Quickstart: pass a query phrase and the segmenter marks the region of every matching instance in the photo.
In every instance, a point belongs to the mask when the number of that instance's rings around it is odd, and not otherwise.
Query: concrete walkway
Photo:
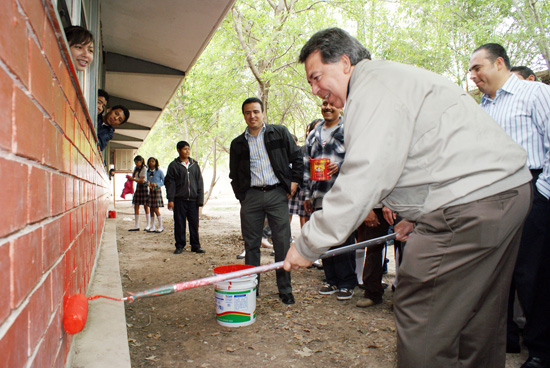
[[[84,330],[75,336],[67,362],[66,367],[95,368],[115,367],[120,368],[131,367],[125,316],[124,303],[100,298],[89,302],[89,307],[87,321]],[[116,238],[116,219],[106,219],[105,226],[99,257],[87,295],[104,295],[119,298],[123,297],[120,275],[118,254]]]

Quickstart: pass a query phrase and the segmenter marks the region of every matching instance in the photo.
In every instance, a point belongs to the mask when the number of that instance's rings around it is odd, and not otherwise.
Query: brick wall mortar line
[[[59,259],[55,262],[53,266],[48,269],[48,271],[44,272],[41,277],[37,283],[20,304],[17,308],[11,310],[10,314],[0,326],[0,340],[3,339],[9,329],[20,315],[24,309],[28,306],[31,297],[37,289],[45,283],[53,268],[60,263],[63,257],[59,257]]]
[[[28,224],[23,228],[0,239],[1,242],[15,240],[20,237],[31,233],[39,228],[49,224],[61,218],[65,215],[78,210],[87,205],[91,202],[102,199],[102,197],[108,197],[110,193],[106,193],[101,196],[95,198],[80,205],[73,207],[73,208],[58,215],[48,217],[36,223]],[[75,239],[83,233],[84,227],[77,235],[76,233]],[[72,246],[74,239],[72,239],[70,244],[68,248]],[[12,279],[13,281],[13,275],[11,275]],[[90,218],[94,218],[91,215]]]
[[[40,111],[46,119],[55,123],[54,125],[59,132],[64,135],[62,128],[55,122],[54,118],[49,115],[41,105],[34,97],[31,93],[20,80],[9,68],[0,58],[0,66],[12,80],[14,83],[15,87],[22,91]],[[60,85],[58,79],[54,78],[58,85],[61,89],[66,102],[68,103],[68,101],[63,90]],[[16,102],[12,102],[12,109],[15,110],[13,104]]]
[[[38,288],[44,284],[54,268],[58,265],[66,254],[72,247],[74,244],[74,238],[70,245],[47,270],[45,270],[38,282],[31,290],[25,298],[16,309],[11,310],[10,314],[0,326],[0,340],[4,337],[7,332],[21,313],[29,303],[31,297]],[[29,225],[24,229],[18,232],[19,236],[32,232],[42,225],[52,222],[61,217],[63,215],[59,215],[49,219],[51,219],[50,221],[46,220],[41,222],[40,225]],[[94,266],[91,272],[94,272],[99,252],[96,252],[96,256],[94,262]],[[12,260],[12,256],[13,248],[12,250],[13,242],[10,245],[10,261]],[[75,237],[75,239],[84,232],[85,227],[83,227],[81,231]],[[3,239],[8,241],[12,240],[11,237],[15,234],[13,234]],[[101,239],[105,230],[105,227],[103,227],[100,240]],[[76,207],[72,210],[64,213],[67,213],[77,209]],[[24,231],[31,227],[33,228],[28,231]],[[50,315],[55,316],[55,312]],[[89,288],[89,284],[88,282],[87,288]],[[52,320],[50,319],[50,324]]]
[[[36,345],[34,350],[31,355],[30,353],[28,356],[27,362],[24,367],[25,368],[30,368],[34,366],[36,366],[34,359],[35,359],[38,353],[41,346],[45,339],[45,335],[42,335]],[[45,331],[46,332],[53,322],[53,318],[54,319],[56,315],[57,309],[51,314],[50,320],[47,325]],[[60,350],[63,346],[63,344],[59,342],[56,353],[56,358],[59,354]],[[30,344],[29,347],[30,349]]]
[[[25,158],[25,157],[17,155],[4,149],[0,148],[0,157],[10,161],[20,163],[29,166],[42,169],[50,173],[54,173],[59,174],[67,178],[77,179],[86,183],[103,188],[110,188],[109,184],[103,186],[85,179],[85,178],[62,172],[48,166],[42,165],[40,162]],[[95,166],[94,166],[86,160],[89,164],[91,166],[95,169]]]
[[[30,37],[36,44],[43,58],[46,62],[50,71],[54,77],[53,79],[60,88],[63,93],[65,99],[68,103],[68,99],[61,85],[59,78],[51,64],[38,38],[36,33],[33,28],[29,18],[20,5],[18,0],[16,2],[19,13],[24,17],[26,25],[30,35]],[[62,52],[63,60],[67,66],[69,60],[66,60]],[[49,15],[47,20],[50,20]],[[59,39],[58,44],[59,46]],[[79,102],[82,103],[82,101]]]

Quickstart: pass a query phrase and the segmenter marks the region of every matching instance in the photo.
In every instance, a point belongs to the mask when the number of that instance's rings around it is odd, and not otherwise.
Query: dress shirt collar
[[[503,93],[512,94],[517,94],[521,87],[521,81],[514,73],[510,73],[510,76],[501,88],[498,89],[494,99],[491,99],[488,95],[484,94],[481,99],[481,103],[486,103],[491,102],[497,100],[498,96]]]
[[[245,131],[245,137],[247,140],[252,136],[249,132],[249,128],[247,127]],[[263,135],[266,129],[266,126],[264,122],[263,125],[258,135]]]

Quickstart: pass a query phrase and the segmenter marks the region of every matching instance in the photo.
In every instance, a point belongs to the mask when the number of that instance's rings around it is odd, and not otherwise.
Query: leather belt
[[[322,197],[320,198],[316,198],[312,199],[311,204],[312,202],[312,206],[314,209],[314,211],[321,210],[322,208],[322,203],[323,199]]]
[[[278,184],[262,186],[252,186],[251,189],[259,190],[260,191],[265,192],[270,191],[282,185],[279,182]]]

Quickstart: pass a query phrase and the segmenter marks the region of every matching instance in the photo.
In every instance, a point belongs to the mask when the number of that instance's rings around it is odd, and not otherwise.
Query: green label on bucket
[[[256,294],[257,286],[256,274],[247,278],[243,278],[215,284],[216,314],[216,318],[219,324],[228,327],[234,327],[245,326],[254,323],[256,316]]]
[[[227,295],[237,295],[249,293],[256,290],[256,288],[255,288],[252,290],[234,291],[235,292],[228,291],[216,290],[216,293]]]
[[[253,316],[252,318],[250,314],[246,313],[230,312],[228,312],[217,314],[217,320],[228,323],[238,323],[247,322],[256,317],[256,311],[254,311]]]

